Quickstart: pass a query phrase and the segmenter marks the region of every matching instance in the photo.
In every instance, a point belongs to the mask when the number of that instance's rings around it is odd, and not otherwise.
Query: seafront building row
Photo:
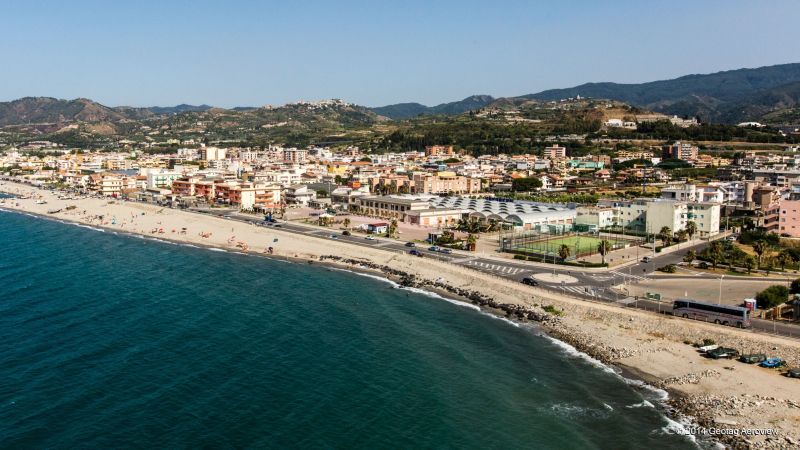
[[[180,206],[225,205],[247,211],[269,211],[298,207],[343,211],[425,227],[445,228],[467,218],[485,224],[493,221],[524,230],[553,231],[618,229],[630,233],[656,233],[665,226],[674,232],[685,229],[688,222],[695,222],[700,237],[714,236],[723,225],[723,218],[738,213],[751,216],[758,226],[775,233],[800,237],[800,155],[790,147],[785,154],[745,153],[735,161],[699,154],[697,146],[680,141],[657,148],[616,151],[613,157],[603,154],[571,157],[566,148],[553,143],[537,155],[487,155],[476,157],[457,153],[452,146],[430,146],[421,151],[369,155],[355,147],[335,151],[322,147],[292,148],[271,145],[265,148],[227,148],[201,145],[156,155],[135,152],[65,152],[60,156],[36,156],[12,149],[0,157],[0,170],[41,182],[55,182],[104,196],[133,198]],[[543,193],[584,193],[595,189],[640,183],[659,186],[660,198],[604,198],[594,205],[556,204],[503,199],[504,192],[515,189],[517,181],[536,180],[536,191]],[[682,160],[695,167],[717,166],[729,179],[692,183],[678,182],[654,165],[665,158]],[[613,170],[614,165],[628,162],[629,167]]]

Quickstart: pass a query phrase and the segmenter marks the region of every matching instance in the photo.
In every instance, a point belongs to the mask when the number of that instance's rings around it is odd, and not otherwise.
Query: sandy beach
[[[476,292],[494,300],[488,307],[494,312],[524,319],[540,318],[542,328],[551,336],[604,363],[620,368],[623,372],[669,392],[668,403],[676,413],[688,416],[708,433],[736,430],[739,436],[717,436],[719,440],[735,448],[791,448],[800,445],[800,380],[787,378],[778,372],[728,360],[705,359],[689,344],[709,338],[724,346],[785,358],[789,367],[800,367],[800,341],[757,334],[748,331],[685,320],[586,301],[527,286],[428,258],[417,258],[408,254],[357,246],[320,237],[305,235],[146,204],[96,198],[60,200],[48,191],[6,181],[0,183],[0,191],[27,198],[4,199],[0,208],[34,214],[117,232],[129,233],[234,251],[266,254],[271,246],[273,256],[303,259],[317,263],[322,261],[385,275],[389,269],[424,287],[437,284],[447,292]],[[543,306],[552,306],[563,312],[556,316],[545,312]],[[750,430],[758,435],[742,436]]]

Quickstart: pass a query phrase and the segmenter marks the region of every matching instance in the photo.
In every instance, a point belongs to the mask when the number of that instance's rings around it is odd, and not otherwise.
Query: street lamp
[[[725,275],[721,275],[719,279],[720,283],[719,284],[719,290],[718,305],[721,304],[722,285],[722,282]]]

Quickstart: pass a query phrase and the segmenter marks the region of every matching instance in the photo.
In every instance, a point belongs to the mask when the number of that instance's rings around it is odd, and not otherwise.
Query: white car
[[[371,235],[367,235],[365,238],[365,239],[370,240],[375,240],[375,237]]]

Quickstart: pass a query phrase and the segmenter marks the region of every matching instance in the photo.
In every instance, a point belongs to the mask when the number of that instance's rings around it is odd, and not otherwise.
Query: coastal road
[[[277,222],[273,224],[264,224],[260,217],[217,210],[194,211],[219,216],[234,220],[252,223],[256,226],[274,227],[289,232],[334,240],[401,253],[416,249],[426,258],[436,259],[502,278],[519,281],[529,276],[538,280],[540,288],[589,300],[617,304],[618,306],[665,313],[671,311],[671,302],[659,302],[632,297],[615,291],[613,287],[661,277],[675,279],[675,275],[664,275],[656,272],[656,268],[669,264],[679,264],[688,250],[701,251],[708,242],[703,242],[674,253],[658,254],[647,264],[640,261],[622,268],[603,271],[584,271],[579,268],[554,267],[546,268],[519,261],[484,257],[470,252],[458,251],[448,254],[428,250],[428,246],[420,244],[412,248],[404,242],[386,238],[367,239],[364,235],[342,235],[340,230],[329,230],[307,225],[285,222]],[[758,319],[752,319],[752,330],[779,334],[792,337],[800,337],[800,326]],[[714,275],[691,273],[684,278],[719,278]]]

